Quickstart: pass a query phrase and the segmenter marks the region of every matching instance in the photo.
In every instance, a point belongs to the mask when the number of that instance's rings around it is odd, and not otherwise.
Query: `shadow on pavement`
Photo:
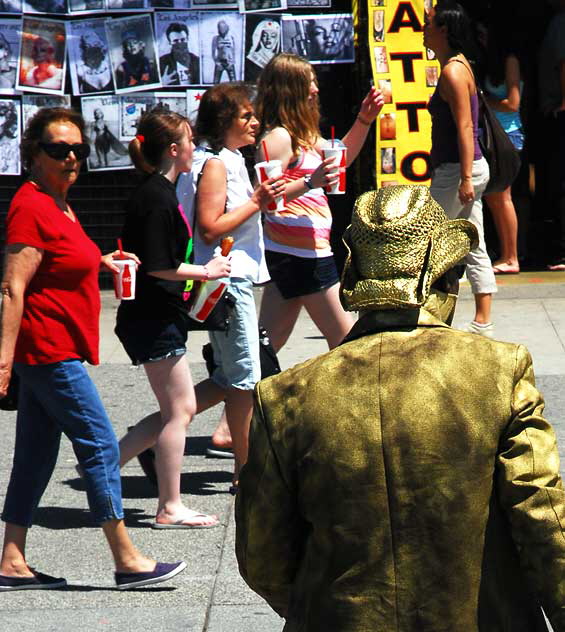
[[[43,506],[37,509],[34,516],[34,525],[54,530],[61,529],[94,528],[101,528],[94,521],[88,509]],[[128,527],[140,527],[147,528],[148,522],[153,520],[154,516],[146,513],[141,509],[124,509],[125,521]]]

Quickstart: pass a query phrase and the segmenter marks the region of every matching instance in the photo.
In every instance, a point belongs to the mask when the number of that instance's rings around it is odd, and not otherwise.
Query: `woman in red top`
[[[102,257],[98,247],[87,237],[66,200],[68,189],[77,179],[82,160],[89,156],[90,146],[85,142],[84,121],[75,111],[59,108],[42,109],[31,119],[22,139],[22,160],[30,176],[13,198],[7,218],[6,263],[1,288],[3,300],[0,322],[0,397],[6,393],[13,367],[20,377],[19,408],[17,418],[14,463],[1,517],[6,523],[0,569],[0,591],[64,587],[67,581],[37,572],[28,566],[25,556],[26,531],[32,525],[34,513],[55,467],[62,432],[70,439],[82,470],[90,508],[94,518],[101,526],[110,546],[116,565],[115,581],[119,589],[133,588],[166,580],[184,569],[186,563],[162,564],[143,556],[131,543],[123,521],[118,445],[113,429],[82,361],[98,364],[99,308],[98,270],[101,262],[113,271],[118,270],[112,261],[117,252]]]

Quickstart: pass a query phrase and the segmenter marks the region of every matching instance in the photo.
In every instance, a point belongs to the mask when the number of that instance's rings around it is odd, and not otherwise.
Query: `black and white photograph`
[[[331,8],[332,5],[331,0],[287,0],[287,8]]]
[[[22,0],[22,8],[24,13],[35,13],[50,14],[65,15],[68,11],[68,7],[67,0]]]
[[[151,16],[147,15],[126,17],[106,21],[106,30],[114,79],[117,92],[132,92],[161,86]]]
[[[155,105],[159,105],[172,112],[175,112],[187,118],[187,98],[185,92],[155,92],[154,95],[155,101]]]
[[[199,104],[202,97],[206,89],[204,88],[186,88],[187,118],[189,119],[191,126],[194,126],[198,113]]]
[[[17,89],[33,92],[41,92],[51,94],[64,94],[65,67],[66,61],[66,37],[65,22],[43,18],[24,16],[22,22],[22,29],[18,72]]]
[[[51,95],[35,95],[24,94],[22,97],[22,129],[26,129],[29,120],[42,108],[59,107],[71,108],[71,99],[70,95],[53,96]]]
[[[213,9],[213,10],[220,9],[227,9],[238,10],[238,0],[231,2],[224,0],[192,0],[192,8],[200,10]]]
[[[69,6],[69,14],[74,15],[91,14],[100,13],[106,11],[105,0],[68,0]]]
[[[0,100],[0,175],[20,175],[21,171],[20,160],[20,105],[18,100],[5,98]]]
[[[233,81],[239,81],[243,79],[243,56],[244,28],[245,20],[243,15],[235,12],[217,12],[211,13],[200,12],[200,40],[202,84],[214,84]]]
[[[0,0],[0,14],[4,13],[9,14],[22,14],[22,0]]]
[[[15,90],[19,53],[21,30],[21,24],[19,20],[1,18],[0,21],[0,94],[14,94]]]
[[[239,9],[240,13],[266,12],[270,11],[283,10],[287,8],[287,0],[239,0]]]
[[[146,11],[148,7],[147,6],[147,0],[106,0],[107,10],[110,11],[125,11],[129,12],[136,11]]]
[[[85,97],[81,98],[81,110],[86,123],[86,129],[92,149],[87,161],[87,170],[92,171],[101,171],[119,169],[126,169],[132,167],[126,143],[122,143],[118,138],[119,97],[115,95],[105,95],[107,96]]]
[[[154,92],[149,94],[122,95],[119,97],[118,116],[118,129],[120,141],[129,141],[134,138],[141,116],[152,109],[157,103]]]
[[[190,9],[192,5],[191,0],[149,0],[148,4],[148,8],[159,9],[179,10]]]
[[[283,52],[293,53],[305,57],[313,64],[350,63],[355,61],[353,41],[354,36],[352,14],[336,14],[330,15],[283,16]]]
[[[246,16],[245,73],[245,81],[255,82],[262,70],[271,59],[281,51],[281,25],[282,17],[278,16],[259,14],[251,14]]]
[[[97,93],[112,92],[114,88],[114,84],[105,27],[105,18],[95,18],[91,19],[77,20],[68,23],[67,30],[71,80],[74,95],[85,95]]]
[[[155,14],[155,28],[158,51],[161,80],[163,86],[170,86],[193,85],[201,83],[200,75],[199,24],[198,14],[194,12],[182,12],[160,11]]]

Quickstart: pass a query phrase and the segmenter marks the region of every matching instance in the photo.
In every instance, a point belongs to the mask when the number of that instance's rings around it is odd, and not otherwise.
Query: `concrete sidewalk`
[[[75,457],[64,439],[57,467],[37,513],[36,526],[29,532],[29,563],[48,573],[67,577],[70,585],[64,591],[11,593],[1,595],[0,630],[73,632],[102,630],[126,632],[281,632],[284,622],[244,584],[238,575],[234,552],[233,498],[228,494],[232,462],[205,458],[206,446],[220,413],[219,407],[196,417],[191,427],[181,488],[188,506],[221,516],[222,525],[217,529],[163,532],[150,529],[156,506],[155,491],[134,462],[123,468],[123,490],[126,520],[135,542],[142,550],[164,561],[186,559],[189,568],[170,583],[129,593],[113,590],[112,562],[100,530],[91,523],[83,487],[74,470]],[[517,277],[500,278],[500,291],[493,304],[497,338],[525,343],[532,352],[538,383],[547,400],[547,415],[557,429],[563,468],[565,456],[565,273],[524,273]],[[112,331],[117,303],[111,294],[104,291],[101,341],[102,365],[90,369],[119,437],[138,419],[157,408],[143,370],[132,368]],[[304,312],[291,338],[279,356],[283,369],[326,350],[325,342]],[[15,413],[0,412],[0,494],[4,495],[11,467]],[[193,333],[189,340],[191,369],[195,383],[206,376],[200,353],[207,334]],[[471,319],[474,304],[468,287],[463,285],[454,326],[458,326]]]

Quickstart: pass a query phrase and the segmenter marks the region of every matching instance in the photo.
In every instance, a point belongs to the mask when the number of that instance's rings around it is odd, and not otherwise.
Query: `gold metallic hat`
[[[383,309],[403,307],[421,307],[429,295],[432,283],[461,260],[472,249],[478,245],[478,234],[475,225],[464,219],[449,220],[441,207],[432,197],[427,186],[415,185],[398,185],[364,193],[356,200],[351,224],[344,233],[344,242],[348,250],[348,255],[343,272],[340,291],[341,302],[346,310],[353,311],[364,309]]]

